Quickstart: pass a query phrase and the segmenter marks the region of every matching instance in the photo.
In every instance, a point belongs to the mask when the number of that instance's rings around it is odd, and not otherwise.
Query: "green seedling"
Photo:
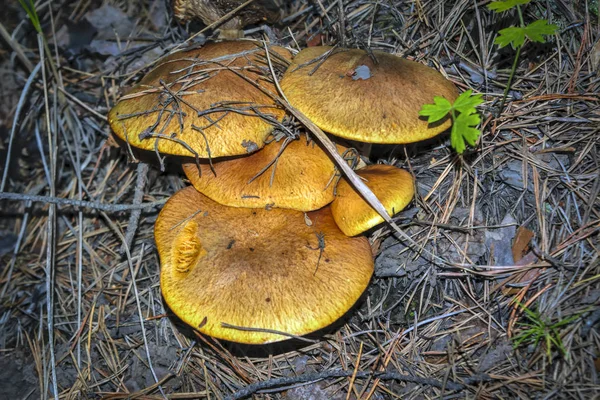
[[[549,24],[547,20],[543,19],[538,20],[526,25],[524,22],[521,6],[530,3],[532,0],[503,0],[490,2],[487,7],[498,14],[516,8],[520,23],[519,26],[513,26],[500,30],[498,37],[493,42],[501,48],[510,45],[516,52],[508,82],[504,91],[498,114],[502,113],[503,108],[514,77],[520,56],[521,50],[527,39],[532,42],[545,43],[545,37],[554,34],[558,27],[554,24]]]
[[[42,42],[44,48],[44,52],[48,55],[52,54],[48,45],[48,41],[46,39],[42,30],[41,24],[34,0],[19,0],[20,5],[24,9],[28,16],[34,28]],[[54,61],[53,57],[46,57],[46,58],[54,76],[58,78],[59,73]],[[64,94],[59,93],[59,98],[64,99]]]
[[[37,33],[41,34],[42,32],[40,21],[36,10],[35,5],[33,0],[19,0],[20,4],[27,14],[31,21]]]
[[[581,314],[577,314],[555,322],[543,318],[539,312],[530,309],[518,302],[517,305],[522,309],[525,314],[526,322],[517,323],[517,326],[521,329],[519,333],[513,337],[513,347],[516,348],[522,345],[532,345],[537,348],[541,344],[545,345],[546,357],[551,361],[552,352],[556,350],[565,358],[568,354],[563,344],[559,330],[579,318]]]
[[[477,128],[481,121],[481,117],[477,111],[476,107],[482,103],[482,94],[472,95],[472,90],[468,90],[463,93],[452,103],[443,97],[437,96],[434,99],[434,104],[427,104],[423,106],[419,113],[419,115],[428,117],[428,123],[434,123],[450,115],[453,121],[451,133],[451,144],[458,154],[462,154],[466,148],[466,143],[474,147],[478,139],[482,132]]]

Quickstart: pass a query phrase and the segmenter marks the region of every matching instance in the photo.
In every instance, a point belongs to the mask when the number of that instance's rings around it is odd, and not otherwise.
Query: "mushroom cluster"
[[[155,238],[161,262],[161,289],[166,303],[179,318],[202,333],[226,340],[251,344],[269,343],[315,332],[340,318],[356,303],[368,285],[375,265],[368,239],[361,234],[384,221],[338,172],[330,155],[308,135],[281,123],[286,112],[278,102],[272,69],[278,66],[285,70],[280,84],[285,98],[321,128],[335,136],[369,143],[406,143],[431,137],[448,128],[449,120],[432,127],[418,117],[418,109],[439,94],[451,101],[457,96],[455,87],[436,72],[422,65],[384,53],[316,47],[300,51],[295,57],[286,49],[250,41],[224,41],[165,56],[109,113],[109,123],[124,145],[175,156],[192,185],[169,198],[155,224]],[[356,171],[392,215],[409,205],[415,191],[411,174],[394,166],[370,165]],[[350,149],[337,143],[338,154],[345,156]]]

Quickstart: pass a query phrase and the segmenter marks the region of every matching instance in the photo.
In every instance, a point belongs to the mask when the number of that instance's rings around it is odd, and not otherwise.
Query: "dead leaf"
[[[529,249],[529,244],[534,235],[532,231],[522,226],[517,229],[516,235],[513,242],[512,250],[513,260],[516,262],[520,261]]]
[[[320,46],[323,38],[323,36],[322,34],[318,34],[316,35],[308,40],[307,39],[306,45],[307,43],[307,47],[311,47]]]

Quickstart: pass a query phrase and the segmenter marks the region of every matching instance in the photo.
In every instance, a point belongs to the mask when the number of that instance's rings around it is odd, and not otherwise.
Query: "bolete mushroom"
[[[334,222],[329,207],[309,213],[283,209],[272,210],[228,207],[214,202],[190,186],[178,192],[168,200],[158,218],[155,227],[155,238],[161,262],[161,288],[166,303],[179,318],[201,332],[220,339],[249,344],[261,344],[288,339],[290,335],[304,335],[322,328],[334,322],[348,311],[366,289],[373,271],[373,259],[368,241],[365,237],[350,238],[344,235]]]
[[[213,163],[214,172],[206,161],[199,164],[192,162],[184,163],[183,168],[186,175],[196,189],[216,202],[233,207],[248,207],[261,208],[268,207],[287,208],[302,211],[311,211],[322,207],[334,200],[335,172],[335,165],[324,150],[314,142],[302,137],[288,142],[284,140],[271,142],[258,152],[247,156],[218,160]],[[338,152],[343,153],[346,149],[338,144]]]
[[[362,142],[388,144],[412,143],[433,137],[450,127],[451,121],[447,119],[432,125],[418,115],[422,105],[432,103],[435,96],[441,96],[452,102],[458,95],[456,87],[436,71],[424,65],[373,49],[371,53],[356,49],[336,49],[326,46],[305,48],[297,54],[280,82],[282,90],[291,104],[298,109],[322,129],[334,135]]]
[[[403,210],[410,202],[414,195],[414,181],[412,175],[406,171],[390,165],[371,165],[356,171],[358,176],[366,180],[365,184],[371,189],[386,209],[389,215],[393,215]],[[346,180],[342,178],[337,187],[337,195],[331,206],[333,217],[342,232],[349,236],[358,235],[385,221],[378,212],[374,210]]]
[[[205,158],[237,155],[251,153],[264,146],[264,142],[273,129],[273,123],[283,118],[284,111],[276,105],[273,99],[251,83],[258,83],[268,90],[275,92],[275,88],[266,72],[265,49],[252,41],[226,41],[207,44],[200,48],[172,54],[166,57],[111,109],[108,119],[114,134],[132,146],[162,153]],[[271,46],[267,49],[276,63],[289,59],[290,53],[281,47]]]
[[[278,21],[281,16],[281,9],[271,0],[256,0],[244,6],[247,0],[173,0],[173,9],[174,15],[179,21],[184,22],[196,19],[200,19],[208,26],[218,21],[233,12],[235,13],[218,25],[221,32],[221,37],[233,38],[242,36],[241,29],[247,25],[259,23],[273,23]],[[239,11],[235,12],[239,7]]]

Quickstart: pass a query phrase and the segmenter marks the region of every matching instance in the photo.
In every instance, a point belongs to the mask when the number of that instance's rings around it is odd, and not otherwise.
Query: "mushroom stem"
[[[365,157],[365,158],[369,159],[371,155],[372,149],[373,144],[372,143],[356,141],[357,140],[351,140],[347,140],[349,146],[355,149],[361,157]]]

